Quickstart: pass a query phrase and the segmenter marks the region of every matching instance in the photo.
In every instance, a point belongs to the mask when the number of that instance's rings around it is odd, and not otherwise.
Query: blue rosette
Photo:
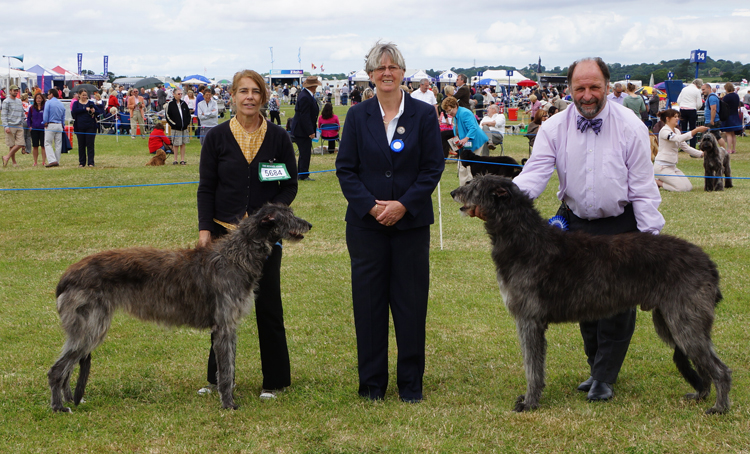
[[[564,231],[568,231],[568,223],[566,219],[562,216],[558,215],[555,216],[549,219],[548,224],[554,227],[560,228]]]

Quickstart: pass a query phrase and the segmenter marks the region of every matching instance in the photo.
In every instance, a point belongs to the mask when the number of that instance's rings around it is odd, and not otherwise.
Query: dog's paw
[[[704,412],[708,415],[717,414],[724,414],[728,411],[728,407],[727,409],[721,409],[714,407],[712,407],[708,409]]]
[[[702,401],[706,396],[701,393],[688,393],[684,395],[684,399],[688,400],[697,401]]]
[[[518,412],[525,412],[534,410],[538,408],[538,404],[531,403],[527,400],[525,395],[522,395],[517,398],[513,411]]]
[[[61,406],[59,407],[53,407],[53,412],[70,413],[72,413],[72,409],[68,407]]]
[[[520,395],[517,399],[515,403],[515,405],[513,411],[517,412],[521,412],[528,411],[524,403],[525,401],[525,395]]]
[[[223,404],[223,408],[226,409],[236,410],[239,409],[239,406],[233,403],[229,403],[231,404]]]

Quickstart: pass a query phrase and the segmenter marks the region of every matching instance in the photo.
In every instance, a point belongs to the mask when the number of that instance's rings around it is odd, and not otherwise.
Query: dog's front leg
[[[521,345],[527,382],[527,390],[525,395],[518,397],[513,411],[519,412],[532,410],[538,408],[542,392],[545,386],[545,370],[546,344],[545,334],[546,324],[536,320],[524,319],[517,318],[516,322],[519,339]]]
[[[236,329],[223,328],[219,328],[214,331],[214,351],[217,363],[217,387],[221,397],[223,408],[237,409],[238,407],[234,402],[233,398],[235,359],[236,333]]]

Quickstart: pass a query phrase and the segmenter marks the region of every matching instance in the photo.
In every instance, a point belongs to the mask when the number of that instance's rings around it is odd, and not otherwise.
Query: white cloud
[[[541,58],[545,67],[564,66],[583,56],[601,56],[605,61],[626,64],[686,58],[691,49],[705,48],[712,58],[748,62],[750,53],[744,45],[750,38],[750,9],[727,7],[720,2],[707,9],[704,1],[666,0],[658,6],[665,11],[652,13],[654,2],[634,0],[627,4],[606,0],[593,4],[579,0],[538,0],[529,10],[487,5],[479,9],[457,4],[444,5],[383,0],[376,3],[320,0],[312,4],[298,0],[282,0],[261,5],[238,0],[132,0],[124,4],[102,5],[83,0],[67,0],[63,9],[57,1],[37,0],[33,8],[15,8],[8,0],[0,0],[2,10],[14,9],[13,21],[4,21],[0,41],[3,54],[26,54],[26,68],[38,64],[50,67],[58,65],[75,70],[77,52],[84,52],[84,68],[102,72],[102,55],[110,55],[109,69],[119,75],[182,75],[197,73],[225,77],[244,67],[265,71],[271,68],[270,46],[274,51],[274,68],[310,68],[310,63],[325,64],[326,72],[345,72],[362,68],[365,53],[378,38],[398,43],[410,68],[439,69],[477,65],[507,65],[522,67]],[[297,57],[301,47],[302,63]]]

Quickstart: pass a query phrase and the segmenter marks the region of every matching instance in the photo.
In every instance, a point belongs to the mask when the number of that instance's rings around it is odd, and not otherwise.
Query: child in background
[[[164,121],[157,121],[154,128],[150,134],[148,143],[149,149],[149,153],[153,154],[160,148],[164,150],[168,154],[172,154],[172,148],[170,139],[165,133]]]

